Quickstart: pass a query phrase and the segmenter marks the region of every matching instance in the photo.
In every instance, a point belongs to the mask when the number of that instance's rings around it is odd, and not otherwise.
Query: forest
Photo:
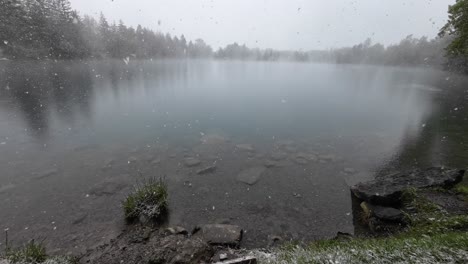
[[[396,44],[385,46],[368,39],[354,46],[327,50],[292,51],[252,48],[236,43],[230,44],[215,51],[203,39],[188,40],[183,36],[173,36],[167,33],[157,32],[139,25],[135,28],[125,25],[124,21],[109,22],[102,13],[98,19],[86,15],[80,16],[71,6],[69,0],[0,0],[0,37],[0,58],[9,59],[73,59],[136,58],[140,59],[161,58],[207,58],[270,61],[283,60],[325,62],[344,64],[355,64],[359,63],[404,66],[426,66],[462,69],[466,69],[467,44],[464,23],[468,15],[467,0],[457,0],[457,3],[449,8],[449,21],[441,30],[439,35],[431,39],[427,37],[416,38],[411,34]]]

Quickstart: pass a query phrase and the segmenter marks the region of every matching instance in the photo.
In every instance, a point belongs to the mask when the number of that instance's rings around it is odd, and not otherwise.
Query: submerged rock
[[[279,164],[275,161],[269,159],[265,160],[264,165],[264,166],[268,168],[277,167],[278,165]]]
[[[197,229],[193,236],[197,238],[198,237],[202,239],[208,243],[212,245],[238,246],[242,238],[242,229],[238,226],[234,225],[216,224],[207,224]]]
[[[296,155],[293,159],[293,161],[297,164],[301,165],[305,165],[308,164],[308,157],[306,155],[302,154],[300,154]]]
[[[16,187],[16,185],[9,183],[11,184],[1,185],[0,186],[0,194],[1,194],[8,191],[8,190],[12,189]]]
[[[279,161],[287,158],[288,156],[288,154],[284,152],[278,151],[280,152],[275,152],[270,155],[271,159],[275,161]]]
[[[357,171],[353,168],[349,167],[348,168],[344,168],[343,171],[344,173],[349,174],[355,174],[356,172]]]
[[[160,158],[157,158],[153,159],[150,163],[153,165],[157,165],[161,163],[161,159]]]
[[[211,173],[215,172],[217,168],[216,165],[212,165],[201,169],[196,172],[199,175]]]
[[[236,145],[236,148],[240,150],[251,152],[255,151],[254,147],[250,144],[240,144]]]
[[[367,182],[357,184],[351,188],[352,193],[359,199],[375,205],[392,206],[396,206],[400,205],[402,192],[409,188],[423,188],[439,186],[440,187],[450,187],[461,181],[465,172],[464,170],[440,168],[441,167],[434,167],[423,170],[417,169],[411,171],[392,174]]]
[[[201,142],[204,144],[214,144],[212,145],[222,144],[226,142],[227,140],[226,138],[220,135],[216,134],[209,134],[207,135],[203,135],[201,139]]]
[[[58,169],[54,168],[54,169],[47,170],[42,172],[38,174],[33,178],[38,179],[42,179],[52,176],[56,175],[59,172]]]
[[[263,167],[254,167],[243,171],[238,174],[237,179],[239,181],[243,183],[245,183],[249,185],[253,185],[257,183],[259,180],[262,174],[264,173],[266,169]]]
[[[318,158],[320,161],[325,162],[333,162],[337,160],[337,157],[333,154],[327,154],[325,155],[319,155]]]
[[[198,159],[192,157],[188,157],[183,160],[184,165],[188,167],[193,167],[197,166],[201,164],[201,161]]]
[[[108,180],[97,184],[90,189],[89,193],[92,195],[98,196],[113,195],[117,193],[128,186],[124,183],[122,182],[116,182]]]

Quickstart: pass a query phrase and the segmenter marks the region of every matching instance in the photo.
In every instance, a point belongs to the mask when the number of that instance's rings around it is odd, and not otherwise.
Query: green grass
[[[468,196],[468,186],[464,185],[460,185],[462,184],[458,185],[454,187],[454,191],[459,194],[461,194],[465,196]]]
[[[403,199],[404,207],[411,208],[416,212],[406,214],[410,225],[401,232],[392,236],[373,238],[356,238],[349,240],[329,240],[317,241],[306,246],[302,245],[289,244],[277,250],[272,254],[258,254],[259,263],[282,264],[287,263],[310,264],[319,263],[465,263],[468,258],[468,215],[451,215],[426,199],[415,189],[409,189],[403,193]]]
[[[47,258],[46,250],[42,243],[38,243],[33,240],[22,247],[17,249],[7,248],[5,252],[5,258],[11,262],[16,263],[43,263]]]
[[[144,181],[136,186],[134,192],[128,195],[122,204],[126,220],[133,221],[142,217],[143,217],[149,220],[159,220],[167,210],[168,202],[168,196],[167,185],[160,179],[151,178]]]
[[[269,263],[273,264],[294,263],[301,264],[312,263],[463,263],[468,257],[468,233],[464,232],[451,232],[449,233],[440,234],[429,236],[402,236],[382,238],[366,239],[355,239],[348,241],[329,240],[313,243],[308,246],[289,245],[284,247],[269,257],[260,257],[259,263]]]

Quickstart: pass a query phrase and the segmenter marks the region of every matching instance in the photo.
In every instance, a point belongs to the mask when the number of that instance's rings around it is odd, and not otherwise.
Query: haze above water
[[[122,224],[120,201],[141,177],[164,177],[168,183],[170,196],[170,224],[190,228],[196,225],[215,222],[238,224],[246,230],[244,242],[245,246],[265,246],[271,236],[279,235],[286,239],[308,240],[333,236],[339,231],[352,233],[354,229],[349,186],[361,180],[371,179],[374,174],[403,167],[433,165],[463,166],[468,156],[464,147],[467,115],[461,109],[467,98],[460,95],[467,83],[464,77],[427,69],[275,62],[231,62],[194,60],[136,61],[125,62],[117,60],[97,62],[5,62],[1,65],[0,114],[0,196],[1,228],[10,228],[13,238],[22,239],[42,233],[52,248],[79,251],[102,241],[102,237],[111,238]],[[254,166],[266,169],[257,182],[249,186],[237,179],[239,173]],[[213,173],[197,174],[198,170],[210,166],[217,166]],[[200,160],[201,164],[191,167],[184,160],[189,157]]]

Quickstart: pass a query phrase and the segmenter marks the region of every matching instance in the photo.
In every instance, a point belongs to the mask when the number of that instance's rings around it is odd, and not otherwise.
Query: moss
[[[5,254],[6,259],[14,263],[43,263],[47,258],[46,250],[42,243],[38,243],[33,240],[22,247],[17,249],[7,248]]]
[[[122,202],[125,217],[127,221],[132,221],[142,216],[148,219],[157,220],[167,211],[167,200],[168,198],[167,185],[160,179],[151,178],[144,181],[136,186],[134,192],[127,196],[123,203]]]
[[[468,196],[468,186],[466,185],[458,185],[454,187],[454,191],[459,194],[461,194],[467,196]]]
[[[405,191],[403,195],[405,208],[409,208],[414,209],[414,212],[406,214],[410,224],[408,229],[406,232],[410,235],[423,235],[440,233],[461,230],[468,230],[468,215],[451,215],[446,212],[430,201],[422,196],[419,191],[413,189]]]

